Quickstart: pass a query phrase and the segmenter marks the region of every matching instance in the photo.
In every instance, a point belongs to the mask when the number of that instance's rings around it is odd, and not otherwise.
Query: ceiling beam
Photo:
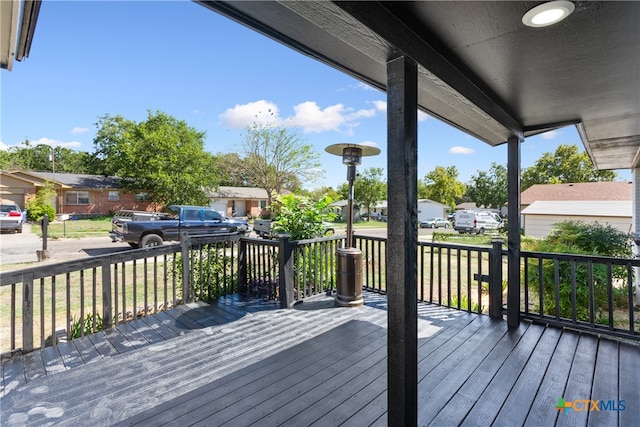
[[[481,88],[481,84],[468,77],[473,74],[468,70],[464,70],[453,64],[446,56],[452,57],[451,52],[446,52],[447,56],[417,34],[401,20],[379,2],[339,1],[335,5],[366,26],[402,53],[412,58],[418,65],[427,70],[439,79],[459,93],[509,131],[511,135],[520,139],[524,139],[524,132],[521,123],[509,113],[505,109],[500,99],[486,88]]]

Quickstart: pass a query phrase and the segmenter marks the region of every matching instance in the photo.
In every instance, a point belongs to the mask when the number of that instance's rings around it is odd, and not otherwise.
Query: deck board
[[[579,335],[575,334],[562,334],[553,354],[551,361],[549,365],[544,373],[544,377],[525,420],[524,425],[531,427],[553,425],[556,421],[559,412],[547,410],[557,404],[558,398],[563,396],[571,367],[578,343]]]
[[[593,382],[598,342],[598,338],[588,335],[584,335],[580,337],[577,348],[571,367],[568,380],[563,395],[557,396],[556,400],[561,397],[566,401],[572,401],[580,399],[590,399]],[[560,411],[555,425],[566,426],[587,425],[588,411],[571,411]]]
[[[640,387],[637,385],[640,384],[640,358],[637,346],[634,344],[630,344],[625,342],[621,342],[619,348],[620,348],[619,363],[619,396],[620,400],[624,400],[625,407],[624,411],[619,412],[619,425],[623,426],[636,424],[640,418]]]
[[[105,333],[95,334],[3,362],[2,425],[12,416],[29,424],[98,425],[305,426],[387,426],[387,305],[385,295],[366,294],[364,308],[337,308],[330,297],[318,296],[283,311],[274,301],[248,300],[236,296],[226,297],[214,304],[192,304],[123,324]],[[632,425],[638,418],[640,359],[638,344],[592,336],[523,322],[519,328],[508,330],[506,322],[431,305],[418,305],[419,425],[576,425]],[[555,407],[557,399],[618,399],[627,401],[627,410],[603,413],[559,414]]]

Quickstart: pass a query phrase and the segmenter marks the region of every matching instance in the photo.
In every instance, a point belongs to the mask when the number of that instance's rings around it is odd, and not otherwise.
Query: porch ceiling
[[[428,1],[423,2],[233,1],[195,0],[206,7],[229,17],[282,43],[382,90],[386,90],[386,62],[402,54],[411,57],[419,66],[419,108],[493,146],[504,144],[511,135],[524,137],[572,124],[576,124],[585,147],[598,169],[636,168],[639,162],[640,124],[640,2],[575,2],[575,11],[565,21],[546,28],[529,28],[522,24],[522,15],[540,2],[477,1],[473,2]]]

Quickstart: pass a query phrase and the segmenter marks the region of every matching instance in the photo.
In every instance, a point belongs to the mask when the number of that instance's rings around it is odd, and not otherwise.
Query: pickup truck
[[[162,245],[164,241],[179,241],[182,231],[193,235],[223,233],[247,233],[249,229],[248,224],[244,219],[236,218],[230,219],[222,216],[219,212],[207,207],[176,205],[170,205],[167,213],[154,213],[135,211],[119,211],[112,219],[112,229],[109,235],[113,242],[122,241],[127,242],[132,248],[141,248]]]
[[[271,228],[273,220],[261,219],[255,219],[253,223],[253,229],[256,234],[260,237],[266,239],[277,238],[277,235],[273,234]],[[323,222],[324,230],[323,228],[322,236],[329,236],[335,234],[335,230],[332,224],[327,222]]]

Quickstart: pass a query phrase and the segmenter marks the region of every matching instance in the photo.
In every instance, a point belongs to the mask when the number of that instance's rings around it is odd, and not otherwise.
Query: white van
[[[503,226],[503,222],[499,215],[491,212],[466,210],[455,212],[455,218],[454,229],[460,233],[471,233],[482,234],[489,230],[497,230]]]

